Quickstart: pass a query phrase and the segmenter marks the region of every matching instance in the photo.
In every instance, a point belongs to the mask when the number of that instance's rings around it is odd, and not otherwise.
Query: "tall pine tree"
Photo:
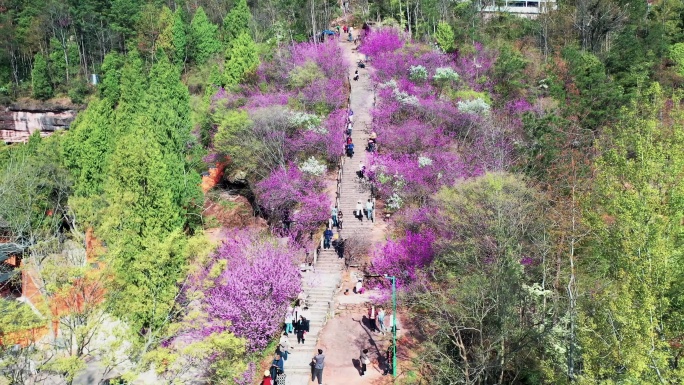
[[[255,70],[259,63],[259,59],[256,45],[251,36],[246,33],[241,33],[231,44],[226,53],[226,61],[224,67],[224,83],[227,85],[237,85],[243,79],[246,74]]]
[[[211,23],[208,18],[202,7],[199,7],[196,12],[191,22],[190,29],[191,55],[195,62],[199,64],[203,64],[213,55],[217,53],[221,50],[221,44],[217,37],[217,26]]]
[[[225,42],[230,44],[243,33],[249,33],[249,26],[252,16],[248,6],[246,0],[238,0],[235,4],[224,20],[223,23],[223,37]]]

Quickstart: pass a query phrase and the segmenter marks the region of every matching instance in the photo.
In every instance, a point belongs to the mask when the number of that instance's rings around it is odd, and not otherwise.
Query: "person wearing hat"
[[[261,383],[261,385],[271,385],[273,384],[269,370],[265,370],[264,373],[264,377]]]

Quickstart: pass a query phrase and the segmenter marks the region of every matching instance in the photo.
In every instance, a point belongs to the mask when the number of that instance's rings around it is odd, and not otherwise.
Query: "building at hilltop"
[[[556,0],[479,0],[481,5],[481,11],[486,15],[491,15],[504,12],[527,18],[535,18],[539,15],[548,12],[548,11],[557,9]]]

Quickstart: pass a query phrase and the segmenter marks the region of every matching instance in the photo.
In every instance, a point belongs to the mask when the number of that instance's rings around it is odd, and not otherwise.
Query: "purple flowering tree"
[[[419,271],[431,263],[435,255],[434,244],[436,237],[433,231],[429,229],[426,229],[420,233],[406,232],[405,236],[397,240],[390,240],[381,248],[376,250],[373,255],[370,269],[372,273],[383,275],[385,274],[397,277],[397,286],[402,287],[407,286],[418,278]]]
[[[324,184],[321,176],[307,175],[291,164],[286,167],[282,167],[275,170],[266,178],[257,184],[255,190],[258,201],[265,211],[272,225],[276,227],[281,222],[291,221],[289,232],[297,239],[301,239],[310,232],[316,230],[328,217],[332,200],[323,192]]]
[[[291,300],[295,298],[302,288],[297,263],[297,250],[290,246],[264,234],[249,230],[229,232],[223,243],[211,257],[208,264],[193,278],[194,284],[192,290],[201,293],[201,306],[206,313],[207,319],[197,333],[200,337],[227,330],[238,336],[246,339],[248,351],[262,350],[278,331],[287,307]]]

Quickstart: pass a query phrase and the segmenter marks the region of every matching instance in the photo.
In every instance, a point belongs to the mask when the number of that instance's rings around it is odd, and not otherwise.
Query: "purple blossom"
[[[194,279],[194,290],[202,293],[202,305],[208,318],[199,331],[200,336],[207,336],[212,333],[228,330],[240,337],[246,338],[249,352],[263,349],[278,331],[289,302],[301,291],[301,285],[296,256],[296,249],[287,243],[283,243],[252,230],[231,231],[204,269]],[[231,323],[226,327],[226,321]]]
[[[388,241],[381,249],[375,251],[372,260],[371,271],[376,274],[385,274],[397,277],[397,285],[401,287],[405,286],[418,279],[418,274],[419,270],[429,265],[432,261],[434,257],[434,244],[436,237],[433,231],[426,229],[419,233],[407,232],[404,237],[396,241],[392,240]]]
[[[396,30],[389,28],[384,28],[369,32],[371,33],[365,36],[363,43],[359,49],[360,52],[364,54],[375,58],[376,57],[384,53],[391,52],[399,49],[404,46],[404,42]]]

